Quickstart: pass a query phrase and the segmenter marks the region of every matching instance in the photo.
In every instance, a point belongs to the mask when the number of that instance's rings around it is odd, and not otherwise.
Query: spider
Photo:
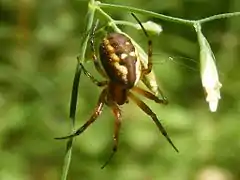
[[[86,76],[96,85],[103,88],[94,111],[89,120],[72,134],[67,136],[56,138],[57,139],[65,139],[74,137],[79,135],[85,131],[99,116],[102,112],[104,105],[108,106],[111,108],[115,118],[114,133],[113,140],[114,142],[111,155],[102,168],[106,166],[112,157],[116,152],[118,148],[119,132],[122,120],[120,106],[123,105],[131,100],[144,112],[151,117],[153,121],[163,135],[175,150],[178,152],[178,150],[168,135],[166,131],[157,117],[157,116],[149,107],[149,106],[136,96],[135,96],[133,92],[137,93],[160,104],[167,104],[167,101],[163,96],[161,100],[151,92],[145,90],[137,86],[138,82],[146,75],[150,73],[152,69],[152,41],[138,18],[132,13],[132,15],[140,25],[145,35],[148,39],[148,67],[145,69],[141,62],[137,51],[130,39],[125,35],[121,33],[113,32],[104,37],[99,47],[99,50],[101,65],[97,57],[94,45],[95,43],[94,37],[97,26],[97,22],[93,29],[90,38],[90,42],[92,54],[92,57],[96,70],[104,77],[108,79],[104,81],[99,81],[87,71],[82,63],[78,63]]]

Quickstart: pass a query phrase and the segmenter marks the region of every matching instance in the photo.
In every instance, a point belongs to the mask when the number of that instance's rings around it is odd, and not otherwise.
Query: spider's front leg
[[[103,107],[105,103],[105,98],[107,93],[107,89],[104,89],[101,94],[98,101],[97,105],[92,115],[88,121],[82,126],[78,129],[72,134],[67,136],[55,138],[56,139],[58,140],[71,138],[79,135],[87,129],[99,116],[102,112]]]
[[[91,75],[92,74],[88,72],[80,61],[78,58],[78,60],[79,64],[77,65],[75,74],[73,83],[71,96],[70,107],[70,117],[71,119],[75,119],[76,110],[78,95],[78,93],[79,83],[82,70],[86,76],[96,85],[100,87],[104,86],[109,82],[105,81],[99,81]]]
[[[94,44],[95,46],[95,34],[99,21],[97,20],[94,27],[93,28],[90,38],[90,46],[92,53],[92,57],[94,64],[95,68],[102,76],[106,78],[107,76],[105,72],[102,68],[97,57],[95,48]]]
[[[79,64],[79,65],[83,71],[86,76],[96,85],[100,87],[104,86],[108,84],[108,81],[100,81],[95,78],[91,73],[87,71],[82,63]]]
[[[135,14],[131,13],[131,14],[135,19],[141,27],[145,35],[148,39],[148,65],[147,65],[148,67],[143,69],[142,72],[145,76],[146,75],[149,74],[152,70],[152,41],[149,36],[146,30],[140,21],[136,16]]]
[[[147,98],[154,101],[159,104],[164,104],[164,105],[168,104],[168,102],[165,98],[161,99],[156,96],[150,92],[147,91],[139,87],[136,86],[132,88],[132,91],[134,91]]]

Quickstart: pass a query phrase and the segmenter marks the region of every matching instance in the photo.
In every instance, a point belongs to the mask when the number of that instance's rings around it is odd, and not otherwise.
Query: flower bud
[[[163,30],[161,25],[157,24],[156,23],[151,21],[146,21],[148,22],[142,23],[142,24],[145,30],[154,35],[159,35],[162,31]],[[136,24],[136,28],[139,30],[142,30],[142,27],[138,24]]]
[[[218,104],[218,100],[221,98],[220,93],[220,89],[222,85],[219,81],[219,79],[217,69],[215,62],[215,58],[213,53],[207,40],[202,33],[200,25],[196,25],[195,28],[197,32],[198,36],[198,39],[200,47],[200,68],[202,84],[204,89],[206,93],[206,100],[209,104],[209,107],[211,112],[215,112],[217,109]]]

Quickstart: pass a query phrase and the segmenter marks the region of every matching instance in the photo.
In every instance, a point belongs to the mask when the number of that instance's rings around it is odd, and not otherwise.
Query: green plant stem
[[[190,20],[179,18],[168,16],[160,14],[150,11],[145,10],[132,7],[128,6],[117,5],[104,3],[98,3],[98,6],[102,8],[106,8],[115,9],[121,10],[119,9],[130,11],[136,13],[141,13],[141,14],[157,18],[162,20],[169,21],[182,24],[191,25],[191,26],[195,24],[195,22],[199,22],[201,24],[211,21],[221,19],[228,18],[236,16],[240,16],[240,12],[228,13],[221,14],[215,15],[205,18],[197,20]]]
[[[118,25],[122,25],[129,26],[135,28],[139,27],[134,23],[128,21],[114,20],[114,23]]]
[[[139,13],[144,15],[153,17],[167,21],[169,21],[182,24],[191,25],[191,26],[193,25],[195,21],[191,20],[189,20],[178,18],[173,17],[160,14],[150,11],[145,10],[132,7],[128,6],[117,5],[104,3],[98,3],[97,5],[102,8],[107,8],[111,9],[124,10],[130,11],[134,13]]]
[[[90,32],[91,28],[92,28],[93,22],[94,17],[96,8],[95,3],[95,1],[94,0],[90,0],[89,4],[88,5],[88,11],[86,16],[86,20],[87,24],[85,30],[85,32],[87,32],[87,35],[82,40],[80,52],[80,55],[78,59],[82,62],[84,62],[86,50],[87,49],[87,45],[89,37],[89,33],[88,32]]]
[[[66,152],[65,154],[63,168],[61,178],[61,180],[67,180],[67,177],[71,161],[72,151],[72,149],[73,139],[69,139],[67,142],[66,148]]]
[[[240,12],[235,12],[233,13],[227,13],[215,15],[205,18],[199,20],[197,21],[201,24],[215,20],[221,19],[228,18],[236,16],[240,16]]]
[[[100,14],[108,20],[109,27],[110,26],[111,26],[115,32],[122,33],[122,32],[117,26],[114,21],[111,17],[112,16],[110,16],[101,9],[100,7],[96,6],[96,8]]]
[[[78,60],[73,84],[73,88],[71,100],[70,111],[70,116],[72,123],[72,132],[76,131],[75,130],[74,125],[75,127],[75,118],[78,95],[78,91],[79,81],[81,75],[81,71],[79,68],[79,61],[82,62],[84,62],[87,45],[89,37],[89,33],[87,33],[87,34],[82,40],[81,45],[80,54],[77,59]],[[63,168],[61,178],[61,180],[67,180],[68,173],[71,161],[72,154],[73,138],[70,138],[67,142],[66,148],[66,152],[65,154]],[[90,32],[93,22],[96,6],[94,5],[95,1],[94,0],[90,0],[88,6],[88,11],[86,17],[86,23],[87,23],[85,31],[88,32]]]

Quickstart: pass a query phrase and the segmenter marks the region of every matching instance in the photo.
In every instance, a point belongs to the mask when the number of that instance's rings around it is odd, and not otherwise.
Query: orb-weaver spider
[[[67,139],[79,135],[87,129],[98,117],[100,115],[105,104],[111,108],[114,114],[115,118],[114,136],[113,137],[114,143],[111,155],[106,163],[101,167],[103,168],[109,161],[117,150],[118,146],[119,132],[121,124],[121,113],[120,106],[126,103],[131,99],[136,105],[148,115],[150,116],[162,134],[178,153],[178,150],[173,143],[155,113],[141,100],[132,93],[133,91],[143,96],[160,104],[167,104],[167,100],[163,97],[161,99],[154,95],[153,93],[136,86],[143,76],[149,74],[152,69],[152,42],[143,26],[136,16],[132,14],[141,27],[148,40],[148,67],[145,69],[141,62],[137,51],[130,39],[125,35],[121,33],[109,33],[102,41],[99,47],[100,58],[102,66],[99,63],[94,46],[95,42],[94,37],[97,26],[97,22],[93,29],[90,38],[92,57],[96,70],[104,77],[109,79],[105,81],[99,81],[86,70],[82,63],[79,64],[85,75],[95,84],[100,87],[104,87],[99,97],[95,110],[89,120],[72,134],[68,136],[56,138],[57,139]]]

